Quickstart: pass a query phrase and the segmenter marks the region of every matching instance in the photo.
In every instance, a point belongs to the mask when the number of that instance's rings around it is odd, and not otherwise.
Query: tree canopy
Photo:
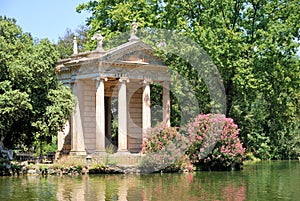
[[[300,17],[299,13],[300,5],[298,1],[278,0],[205,0],[201,1],[191,0],[182,1],[158,0],[127,0],[123,1],[94,0],[77,6],[78,13],[85,10],[91,13],[91,17],[87,21],[91,28],[89,38],[99,29],[107,40],[120,33],[130,31],[130,25],[135,18],[141,28],[149,28],[171,30],[175,30],[197,42],[209,55],[220,72],[226,92],[227,103],[226,116],[233,118],[240,128],[240,135],[245,145],[256,157],[268,159],[294,158],[300,155],[300,135],[299,130],[300,114],[299,110],[300,90],[300,63],[296,53],[299,46],[300,34]],[[163,56],[167,64],[181,75],[191,82],[196,92],[201,113],[208,113],[212,107],[207,89],[200,76],[194,72],[189,64],[171,55]],[[175,102],[172,106],[173,110],[181,107]],[[94,47],[94,43],[88,42],[87,47]]]
[[[59,58],[62,59],[66,58],[72,55],[73,53],[73,43],[74,37],[76,37],[78,45],[78,50],[82,52],[86,51],[84,46],[87,42],[87,36],[89,29],[87,26],[83,25],[81,25],[74,31],[73,31],[69,28],[66,29],[64,36],[58,38],[58,41],[56,45],[55,46],[57,50],[59,53]]]
[[[16,25],[16,20],[4,17],[0,17],[0,113],[0,136],[6,147],[11,148],[27,149],[32,147],[33,143],[37,141],[50,141],[52,135],[57,135],[57,131],[66,121],[73,109],[74,99],[70,89],[59,84],[55,75],[55,65],[58,59],[58,53],[48,39],[43,39],[35,43],[30,34],[22,32],[22,29]]]

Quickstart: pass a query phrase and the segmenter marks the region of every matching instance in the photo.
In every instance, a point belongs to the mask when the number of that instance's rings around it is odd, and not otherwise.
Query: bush
[[[243,148],[238,136],[239,132],[238,126],[234,122],[232,118],[227,118],[223,115],[216,115],[209,114],[205,115],[198,115],[194,120],[194,121],[188,124],[188,136],[192,139],[192,143],[186,153],[189,157],[192,163],[201,169],[206,170],[224,170],[239,169],[245,156],[245,148]]]
[[[187,125],[186,129],[183,133],[179,133],[176,128],[158,126],[149,130],[142,146],[142,153],[147,154],[141,163],[143,168],[147,168],[150,171],[178,170],[178,169],[191,171],[195,166],[202,170],[224,170],[239,169],[245,156],[245,149],[243,148],[238,136],[238,127],[231,118],[227,118],[223,115],[216,115],[208,114],[206,115],[198,115],[192,122]]]
[[[172,172],[177,171],[181,169],[181,163],[182,165],[181,159],[183,156],[182,151],[180,151],[180,147],[178,147],[180,136],[176,128],[170,127],[165,127],[160,125],[153,128],[149,129],[147,135],[144,140],[142,146],[142,153],[147,154],[142,160],[140,166],[143,172]]]
[[[175,128],[169,127],[164,127],[160,125],[158,126],[157,126],[148,130],[147,135],[146,135],[142,145],[142,153],[155,153],[160,151],[164,149],[168,143],[172,142],[175,138],[177,135],[177,131]]]

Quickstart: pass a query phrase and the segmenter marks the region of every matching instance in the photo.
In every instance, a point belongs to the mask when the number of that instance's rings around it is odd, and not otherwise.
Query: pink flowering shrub
[[[176,128],[170,127],[157,126],[148,130],[147,135],[146,135],[142,145],[142,153],[146,154],[147,153],[152,153],[160,151],[164,149],[165,149],[166,145],[171,142],[173,141],[177,134],[177,132]]]
[[[239,132],[238,126],[234,122],[232,118],[227,118],[223,115],[216,115],[209,114],[205,115],[198,115],[192,122],[188,124],[188,135],[190,138],[192,143],[186,153],[190,158],[191,162],[201,169],[208,170],[222,170],[239,169],[242,162],[245,157],[245,148],[243,148],[238,136]]]
[[[167,169],[176,170],[185,170],[190,171],[197,167],[203,170],[224,170],[239,169],[245,156],[245,149],[243,148],[238,136],[239,131],[238,127],[231,118],[227,118],[223,115],[216,115],[209,114],[205,115],[199,115],[191,122],[187,126],[180,134],[176,128],[159,126],[150,129],[144,139],[142,147],[142,153],[147,154],[143,161],[143,167],[149,168],[148,171],[158,171]]]
[[[160,125],[150,129],[149,130],[143,142],[142,149],[142,153],[146,154],[141,163],[140,166],[143,172],[169,172],[178,171],[182,169],[187,169],[191,170],[192,166],[187,156],[184,154],[187,146],[182,143],[183,141],[181,136],[178,132],[176,128],[170,127],[165,127]]]

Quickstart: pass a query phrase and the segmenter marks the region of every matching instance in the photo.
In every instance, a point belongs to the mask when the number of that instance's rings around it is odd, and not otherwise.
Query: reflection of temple
[[[163,65],[161,61],[153,55],[152,49],[141,41],[135,35],[133,31],[128,42],[105,52],[102,47],[102,43],[103,37],[95,36],[94,38],[98,40],[98,48],[94,51],[82,53],[77,53],[77,49],[76,38],[74,44],[74,53],[70,58],[59,61],[56,69],[58,73],[59,80],[70,87],[77,98],[78,102],[68,124],[66,126],[65,131],[59,133],[58,142],[59,152],[74,155],[96,154],[103,152],[109,144],[114,143],[112,139],[112,119],[118,119],[117,124],[117,135],[115,144],[118,152],[123,152],[138,153],[141,149],[143,134],[151,125],[150,92],[150,84],[154,82],[163,85],[163,120],[168,126],[170,122],[169,76],[167,72],[167,66]],[[113,111],[117,111],[115,116],[111,115]]]
[[[95,175],[85,175],[74,178],[75,177],[65,177],[61,178],[57,177],[49,177],[51,185],[57,187],[49,189],[56,191],[56,200],[62,200],[80,201],[85,200],[112,200],[127,201],[136,200],[138,201],[163,200],[236,200],[240,201],[247,200],[253,200],[256,195],[255,192],[257,191],[256,187],[250,195],[246,189],[253,186],[248,186],[244,179],[239,177],[235,178],[228,177],[228,173],[225,172],[219,173],[200,174],[196,173],[180,174],[157,174],[141,175],[129,174],[121,175],[117,174],[113,175],[109,174]]]
[[[91,200],[97,200],[101,201],[108,200],[118,200],[122,201],[131,200],[145,200],[143,197],[143,189],[139,188],[140,182],[136,175],[99,175],[91,177],[87,175],[83,175],[83,176],[77,179],[75,183],[71,181],[75,179],[71,177],[66,179],[64,178],[64,182],[57,182],[57,187],[56,196],[57,200],[70,200],[74,201]]]

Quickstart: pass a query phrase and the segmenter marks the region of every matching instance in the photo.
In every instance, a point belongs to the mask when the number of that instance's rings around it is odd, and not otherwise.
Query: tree
[[[63,126],[73,109],[74,99],[70,89],[59,84],[55,75],[54,67],[58,57],[58,53],[50,42],[46,39],[41,40],[35,45],[31,36],[27,33],[23,33],[20,27],[16,25],[16,21],[5,17],[0,17],[0,106],[0,137],[4,139],[5,146],[12,148],[29,148],[33,145],[34,141],[50,141],[52,136],[57,134],[58,129]]]
[[[148,28],[174,30],[196,41],[209,55],[219,70],[226,90],[227,104],[226,116],[233,118],[241,129],[240,136],[244,142],[255,156],[262,158],[295,158],[299,149],[299,111],[300,87],[299,78],[300,74],[299,59],[295,56],[299,43],[300,16],[298,13],[300,5],[297,1],[277,0],[208,0],[200,1],[190,0],[186,1],[154,0],[148,1],[140,0],[136,1],[128,0],[124,1],[90,1],[77,7],[78,12],[85,10],[92,14],[87,22],[91,27],[89,37],[99,30],[108,40],[115,35],[130,30],[130,25],[135,18],[141,28]],[[195,73],[189,64],[172,55],[162,55],[168,65],[191,83],[197,95],[200,111],[207,113],[212,106],[209,99],[209,95],[204,83],[199,74]],[[87,47],[92,47],[94,43],[88,43]],[[178,105],[173,105],[173,108],[178,108]]]
[[[59,58],[62,59],[66,58],[72,55],[73,53],[73,42],[75,35],[77,40],[78,46],[78,50],[83,52],[85,49],[84,44],[86,44],[87,36],[89,29],[87,26],[81,25],[75,31],[75,32],[68,28],[66,29],[65,34],[63,37],[59,37],[57,44],[55,45],[57,50],[59,53]]]

